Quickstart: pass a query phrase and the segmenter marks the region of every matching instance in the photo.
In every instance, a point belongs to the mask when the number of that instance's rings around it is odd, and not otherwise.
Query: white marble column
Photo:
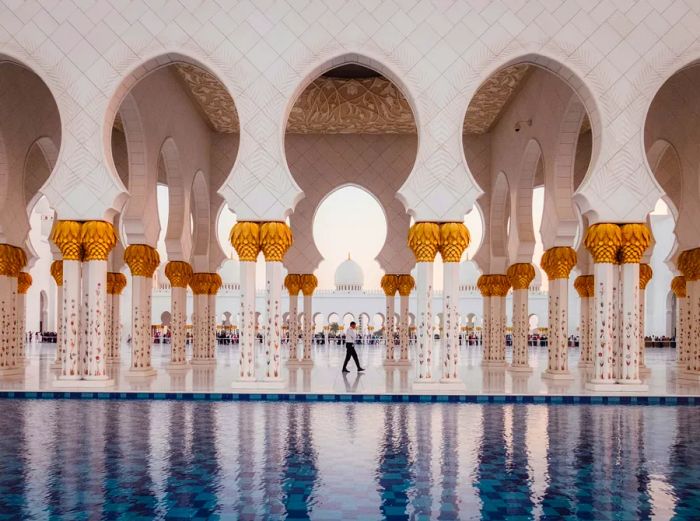
[[[79,353],[80,331],[79,327],[81,304],[81,262],[77,260],[69,260],[64,255],[63,264],[63,291],[62,314],[63,321],[61,325],[62,335],[62,344],[61,349],[63,356],[59,380],[80,380],[80,358]]]
[[[207,310],[208,314],[207,333],[208,342],[207,353],[207,358],[212,362],[216,362],[217,340],[217,309],[216,302],[218,291],[221,287],[223,282],[219,274],[215,273],[210,273],[210,290],[208,294],[208,301]]]
[[[95,259],[87,261],[83,264],[83,275],[84,293],[86,297],[83,302],[83,307],[86,308],[87,327],[85,331],[86,340],[85,344],[86,350],[83,356],[83,376],[85,380],[101,382],[105,385],[112,385],[113,381],[108,377],[106,369],[106,330],[105,323],[107,292],[106,284],[107,272],[106,256],[104,260]]]
[[[442,339],[442,369],[441,382],[446,383],[461,382],[459,374],[459,321],[458,317],[459,295],[459,262],[443,262],[443,317],[444,321]]]
[[[540,264],[547,274],[549,279],[548,302],[549,331],[548,338],[548,368],[543,374],[543,378],[558,379],[573,379],[568,366],[568,278],[571,270],[577,263],[576,251],[569,247],[553,247],[544,252]]]
[[[303,340],[303,350],[302,354],[301,365],[313,365],[312,351],[314,327],[312,311],[313,301],[313,295],[305,293],[303,299],[303,330],[302,334]]]
[[[593,278],[590,274],[577,277],[574,285],[580,297],[579,343],[580,347],[580,357],[578,367],[583,368],[589,368],[593,367],[593,346],[591,342],[592,337],[591,330],[592,326],[590,316],[592,309],[591,303],[593,291]]]
[[[157,251],[152,246],[139,244],[140,245],[130,245],[125,251],[124,258],[131,271],[132,277],[132,287],[131,364],[128,375],[135,377],[152,376],[156,374],[156,370],[152,366],[151,354],[152,344],[152,335],[151,328],[153,275],[159,263],[159,257]]]
[[[111,336],[110,349],[107,355],[107,361],[111,363],[118,363],[120,360],[122,335],[121,320],[121,294],[127,283],[126,277],[123,273],[117,272],[108,273],[108,277],[112,278],[112,294],[107,296],[111,302]]]
[[[672,279],[671,288],[676,298],[675,334],[677,367],[679,373],[685,372],[688,367],[688,354],[686,332],[686,322],[688,318],[686,284],[685,277],[681,276],[677,276]]]
[[[172,369],[185,369],[187,366],[186,351],[187,299],[187,287],[191,280],[193,272],[191,267],[187,262],[181,261],[171,261],[166,265],[165,272],[165,276],[169,279],[171,287],[171,315],[170,330],[171,334],[170,343],[171,354],[169,368]]]
[[[487,274],[481,276],[476,283],[483,297],[484,315],[482,336],[484,349],[483,354],[482,366],[489,367],[503,368],[507,366],[505,354],[506,303],[505,299],[510,287],[510,279],[504,274]]]
[[[385,354],[384,365],[395,365],[395,345],[394,341],[395,321],[395,296],[398,289],[398,275],[386,274],[381,278],[381,286],[385,295],[385,319],[384,328]]]
[[[639,329],[640,333],[639,352],[639,367],[640,375],[648,375],[650,371],[646,364],[646,340],[645,342],[646,330],[645,332],[646,287],[653,275],[652,267],[648,264],[640,264],[639,287]]]
[[[298,295],[301,289],[301,275],[297,274],[287,274],[285,278],[284,283],[289,295],[288,326],[289,346],[289,360],[293,361],[298,359],[299,329]]]
[[[193,274],[190,284],[193,291],[193,344],[191,364],[195,365],[200,364],[209,364],[214,361],[208,356],[210,344],[209,309],[209,295],[211,282],[209,273],[203,272]]]
[[[493,360],[491,331],[492,325],[491,308],[492,310],[491,299],[491,295],[487,292],[487,288],[480,288],[482,297],[482,327],[481,332],[482,354],[482,365],[489,365]]]
[[[18,364],[15,352],[17,340],[14,325],[16,320],[17,298],[17,276],[20,269],[16,252],[17,248],[6,244],[0,244],[0,376],[20,374],[24,369]]]
[[[684,251],[681,255],[686,254],[689,258],[686,265],[681,265],[681,259],[679,256],[679,267],[684,274],[686,285],[687,300],[686,305],[686,315],[688,318],[685,325],[688,338],[686,353],[687,359],[686,370],[678,376],[685,380],[700,381],[700,248]]]
[[[16,321],[17,325],[17,365],[24,366],[28,361],[26,355],[27,332],[26,329],[26,294],[32,283],[32,279],[30,274],[26,272],[20,272],[18,276],[17,307],[17,317]]]
[[[529,364],[528,353],[529,353],[528,344],[529,322],[528,305],[528,291],[531,283],[535,276],[535,271],[533,266],[528,263],[518,263],[510,266],[507,272],[513,290],[512,295],[512,317],[513,329],[512,333],[513,343],[513,356],[510,371],[530,372],[532,369]]]
[[[62,350],[63,345],[62,338],[63,308],[63,268],[62,261],[58,260],[53,262],[51,268],[51,273],[56,284],[56,355],[54,361],[51,366],[52,369],[60,369],[63,357]]]
[[[506,299],[505,294],[491,296],[491,303],[492,309],[491,313],[492,321],[492,327],[491,331],[492,335],[491,342],[495,365],[506,367],[507,364],[505,356],[506,340],[505,336],[506,332]]]
[[[281,261],[266,261],[266,329],[265,342],[266,362],[265,381],[277,382],[282,381],[281,366],[281,350],[283,325],[282,320],[281,292],[283,284],[283,276],[282,278],[283,267]]]
[[[409,365],[409,353],[410,337],[409,302],[410,294],[415,285],[413,278],[410,274],[403,274],[398,276],[398,290],[400,297],[400,308],[399,339],[400,351],[398,365]]]
[[[255,262],[244,261],[240,263],[241,285],[241,307],[240,311],[241,319],[241,324],[239,342],[240,346],[239,363],[239,380],[244,381],[253,381],[256,379],[255,366],[256,325],[255,294],[256,289],[255,280]]]
[[[616,384],[613,363],[613,353],[615,348],[613,325],[619,321],[618,312],[614,305],[614,289],[615,272],[618,268],[617,261],[617,255],[622,241],[620,229],[616,224],[600,223],[589,227],[584,241],[593,258],[594,296],[593,295],[595,313],[594,320],[594,370],[590,381],[586,383],[586,388],[595,391],[615,390],[619,388]]]

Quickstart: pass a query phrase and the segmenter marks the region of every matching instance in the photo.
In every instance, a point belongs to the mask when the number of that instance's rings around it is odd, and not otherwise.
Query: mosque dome
[[[459,274],[460,286],[476,286],[477,281],[480,275],[480,273],[475,263],[468,260],[460,263]]]
[[[335,285],[337,291],[361,291],[364,283],[364,275],[361,266],[351,259],[350,255],[348,255],[348,259],[342,262],[335,271]]]
[[[236,259],[229,259],[224,262],[219,272],[223,283],[228,284],[235,284],[240,282],[240,262]]]

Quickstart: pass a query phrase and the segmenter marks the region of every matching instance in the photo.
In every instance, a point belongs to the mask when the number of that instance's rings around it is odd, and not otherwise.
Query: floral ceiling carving
[[[310,84],[299,97],[291,111],[287,125],[287,132],[306,134],[329,133],[416,133],[412,111],[406,99],[395,85],[383,77],[352,79],[321,76]],[[234,102],[227,90],[213,75],[198,67],[182,63],[174,66],[175,73],[214,130],[223,133],[239,133],[239,121]],[[482,85],[470,103],[464,122],[463,133],[484,134],[492,128],[531,68],[527,63],[509,67],[496,73]],[[114,127],[120,129],[120,122],[118,117]]]

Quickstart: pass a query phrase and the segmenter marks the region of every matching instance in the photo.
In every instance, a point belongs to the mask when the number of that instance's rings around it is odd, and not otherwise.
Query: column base
[[[533,368],[531,366],[527,365],[512,365],[511,363],[511,366],[507,368],[510,372],[514,372],[529,373],[533,372]]]
[[[314,364],[313,360],[309,359],[304,359],[300,360],[296,359],[290,359],[286,362],[288,366],[299,367],[312,367]]]
[[[157,371],[151,367],[146,368],[131,368],[126,372],[125,376],[128,378],[136,378],[151,377],[156,375]]]
[[[406,359],[400,359],[396,361],[395,360],[395,365],[399,367],[406,367],[410,366],[410,360]]]
[[[189,363],[189,364],[193,366],[197,365],[198,366],[202,366],[215,365],[216,363],[216,358],[199,358],[197,359],[191,359]]]
[[[54,381],[53,386],[61,388],[100,388],[111,387],[115,385],[115,381],[113,379],[106,377],[107,378],[91,379],[63,379],[59,378]],[[92,378],[98,378],[97,376]]]
[[[580,360],[577,367],[580,368],[584,368],[586,369],[594,367],[594,363],[589,361],[581,362]]]
[[[54,362],[49,365],[50,370],[51,369],[61,369],[62,365],[61,362]]]
[[[506,361],[482,361],[481,365],[482,367],[493,368],[504,368],[508,367],[508,365]]]
[[[641,366],[640,365],[639,370],[640,375],[648,376],[652,374],[650,373],[652,372],[650,368],[646,366]]]
[[[541,374],[542,379],[559,380],[573,380],[574,376],[568,371],[564,372],[554,372],[547,370]]]
[[[585,389],[590,391],[601,392],[612,392],[616,393],[635,392],[648,392],[650,386],[640,383],[634,383],[624,384],[608,381],[593,381],[585,383]]]
[[[681,380],[685,382],[700,382],[700,372],[684,370],[678,374],[678,380]]]
[[[22,366],[14,366],[16,367],[12,367],[0,368],[0,376],[10,376],[22,374],[24,373],[24,367]]]
[[[168,363],[165,367],[166,370],[171,371],[187,371],[191,368],[190,367],[186,361],[184,362],[172,362]]]
[[[108,357],[105,361],[109,364],[116,364],[120,363],[120,357]]]
[[[256,390],[258,382],[254,377],[249,378],[241,379],[236,380],[231,383],[231,388],[239,390]]]
[[[457,381],[450,379],[451,380],[414,381],[412,385],[412,390],[421,392],[438,391],[466,391],[466,386],[463,381]]]
[[[255,389],[264,390],[282,390],[287,388],[287,381],[281,380],[264,380],[256,382]]]
[[[404,364],[399,363],[400,361],[393,359],[386,359],[383,361],[383,365],[386,367],[395,367]]]

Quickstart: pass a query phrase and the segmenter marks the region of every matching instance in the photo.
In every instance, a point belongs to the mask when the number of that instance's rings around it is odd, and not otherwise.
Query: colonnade
[[[23,333],[17,325],[19,312],[20,300],[18,289],[21,270],[26,265],[27,259],[23,249],[6,244],[0,244],[0,375],[11,375],[21,373],[24,365],[23,354],[24,344]]]
[[[677,266],[683,278],[675,277],[672,287],[677,298],[678,308],[677,338],[680,338],[680,350],[678,358],[680,372],[679,378],[687,380],[700,381],[700,247],[683,251],[678,255]]]
[[[409,364],[409,321],[409,296],[415,285],[413,277],[409,274],[385,274],[382,278],[380,283],[386,298],[384,333],[385,345],[386,346],[384,364],[386,366],[405,366]],[[399,321],[396,325],[396,294],[399,294]],[[395,333],[398,333],[398,347],[395,341]]]

